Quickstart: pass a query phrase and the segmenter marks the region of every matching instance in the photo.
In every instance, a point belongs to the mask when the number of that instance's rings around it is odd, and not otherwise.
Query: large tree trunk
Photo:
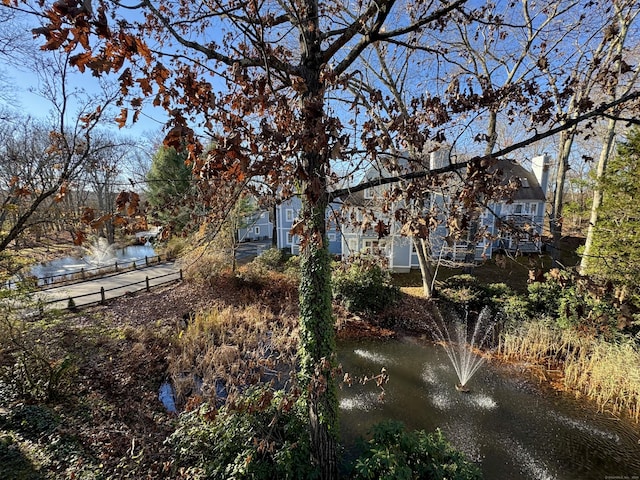
[[[301,235],[300,333],[301,343],[301,374],[303,385],[309,393],[309,429],[313,464],[319,468],[321,480],[337,479],[337,424],[338,406],[337,393],[333,372],[335,358],[335,337],[331,298],[331,283],[330,258],[326,236],[326,211],[328,204],[327,175],[329,166],[327,129],[324,123],[324,86],[321,79],[322,57],[317,0],[307,0],[301,13],[301,61],[300,70],[306,89],[301,95],[301,121],[304,129],[300,139],[303,145],[303,152],[300,157],[302,200],[302,231],[293,232]]]
[[[428,299],[433,296],[433,285],[435,274],[433,266],[431,262],[431,253],[428,244],[429,240],[421,238],[413,237],[413,241],[417,255],[422,279],[424,297]]]
[[[319,198],[315,198],[314,187],[311,182],[307,182],[303,196],[303,204],[302,213],[307,231],[303,233],[303,241],[301,247],[300,324],[301,348],[301,371],[303,383],[309,390],[309,422],[312,453],[312,462],[319,467],[322,479],[337,479],[336,439],[338,406],[336,387],[333,375],[335,344],[335,336],[331,302],[330,267],[330,257],[325,233],[326,229],[325,211],[327,206],[326,193]],[[320,174],[323,169],[319,164],[309,170]],[[317,162],[313,161],[308,162],[310,166]]]
[[[584,273],[587,271],[593,243],[594,232],[598,219],[598,211],[602,203],[603,195],[602,189],[600,184],[605,173],[608,162],[614,142],[615,134],[616,121],[612,119],[609,121],[597,167],[596,179],[596,183],[593,194],[593,199],[586,241],[579,268],[580,273]]]

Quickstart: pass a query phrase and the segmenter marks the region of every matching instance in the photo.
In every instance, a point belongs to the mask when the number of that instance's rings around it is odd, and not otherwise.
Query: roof
[[[524,168],[521,164],[514,160],[504,159],[498,159],[496,165],[492,168],[502,170],[503,174],[503,183],[506,184],[511,180],[516,178],[520,180],[521,187],[516,190],[512,198],[514,201],[519,200],[528,200],[545,201],[546,197],[539,183],[537,178],[533,172]]]
[[[505,159],[497,159],[495,165],[491,167],[491,170],[501,170],[503,174],[502,184],[507,184],[513,179],[518,179],[522,186],[513,193],[512,201],[521,201],[525,200],[532,201],[545,201],[546,197],[535,175],[532,171],[526,169],[515,160]],[[354,206],[367,207],[375,207],[375,201],[370,198],[365,198],[364,191],[359,191],[349,195],[344,199],[344,203]],[[365,174],[365,179],[369,180],[375,178]]]

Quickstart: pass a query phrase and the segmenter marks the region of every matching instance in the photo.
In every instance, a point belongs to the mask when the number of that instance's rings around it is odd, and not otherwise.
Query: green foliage
[[[487,294],[478,280],[471,275],[465,274],[453,276],[445,280],[438,292],[440,297],[456,305],[476,310],[481,309],[486,302]]]
[[[25,320],[25,315],[30,311],[36,311],[39,306],[27,292],[18,291],[11,301],[0,301],[0,383],[1,389],[10,397],[23,400],[50,401],[64,394],[70,390],[76,371],[76,365],[72,358],[55,345],[54,340],[48,338],[44,331],[47,323],[53,321],[53,314],[45,312],[43,320],[39,322]]]
[[[535,282],[528,285],[527,308],[529,313],[533,315],[540,316],[557,317],[562,293],[562,286],[557,282],[548,279],[544,282]]]
[[[505,298],[501,305],[501,309],[504,313],[507,319],[508,320],[515,323],[520,323],[528,320],[531,318],[529,312],[529,303],[526,297],[516,294],[514,294]]]
[[[638,200],[640,196],[640,128],[635,127],[627,133],[626,141],[620,144],[616,156],[610,160],[600,186],[603,194],[603,200],[598,213],[598,221],[595,228],[592,248],[585,273],[619,285],[626,285],[631,291],[640,292],[640,204]]]
[[[276,248],[269,248],[261,253],[255,260],[256,261],[264,266],[269,269],[279,271],[282,269],[285,261],[286,260],[285,255],[280,249]]]
[[[40,405],[31,405],[21,404],[10,410],[2,426],[2,430],[11,430],[18,431],[23,437],[36,440],[42,436],[53,433],[60,423],[60,419],[58,415],[46,406]]]
[[[284,273],[291,278],[298,279],[299,281],[300,273],[300,256],[293,255],[288,258],[285,263],[284,268]]]
[[[396,303],[400,297],[400,291],[398,287],[392,284],[392,279],[389,271],[383,268],[374,260],[363,257],[357,257],[348,264],[340,265],[334,270],[332,278],[333,292],[334,297],[350,311],[356,313],[369,312],[373,313],[380,312],[385,308]]]
[[[187,250],[188,246],[188,240],[185,238],[176,236],[172,236],[168,241],[164,247],[162,252],[165,257],[169,259],[174,259],[179,257]]]
[[[566,328],[579,326],[586,327],[595,327],[600,331],[608,330],[614,327],[614,321],[617,313],[612,301],[608,296],[598,297],[591,295],[575,284],[564,289],[561,293],[557,317],[558,325],[562,328]]]
[[[309,462],[310,454],[304,405],[287,397],[285,393],[262,387],[252,389],[243,396],[235,400],[233,407],[225,406],[216,412],[209,404],[204,404],[197,410],[180,415],[180,425],[169,440],[176,450],[178,465],[183,466],[188,478],[199,479],[250,479],[255,480],[316,478],[316,473]]]
[[[147,174],[148,201],[154,209],[154,215],[162,224],[172,225],[175,231],[181,231],[189,221],[190,211],[187,207],[179,207],[178,203],[191,188],[191,181],[192,175],[191,168],[185,164],[187,150],[178,153],[173,147],[162,147],[153,156],[151,168]]]
[[[371,479],[400,480],[426,479],[435,480],[467,480],[480,479],[481,475],[479,469],[467,460],[447,442],[439,430],[434,433],[427,433],[423,431],[405,431],[402,423],[390,420],[374,426],[372,430],[373,438],[366,444],[366,450],[356,462],[354,479],[359,480]]]

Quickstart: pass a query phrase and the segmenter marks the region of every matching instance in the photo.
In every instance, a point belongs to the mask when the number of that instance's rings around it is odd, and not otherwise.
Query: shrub
[[[456,305],[466,308],[477,310],[481,309],[486,302],[487,295],[477,279],[471,275],[465,274],[461,275],[456,275],[449,278],[444,281],[438,293],[440,297]]]
[[[185,238],[176,236],[172,236],[168,241],[162,250],[163,250],[163,255],[170,259],[174,259],[180,256],[184,253],[187,248],[188,244],[188,240]]]
[[[204,403],[199,409],[182,415],[179,427],[169,439],[175,449],[179,465],[183,465],[190,478],[223,479],[302,479],[314,477],[314,467],[309,463],[310,451],[303,406],[289,398],[282,392],[263,387],[252,389],[234,402],[232,406],[224,406],[218,411]]]
[[[284,267],[284,273],[289,277],[293,279],[299,279],[300,275],[300,257],[295,255],[289,257],[286,261]]]
[[[359,257],[348,264],[341,265],[333,271],[332,281],[334,298],[340,302],[350,311],[354,313],[360,313],[367,312],[374,313],[382,311],[386,307],[396,304],[400,297],[400,289],[393,285],[390,273],[374,261]]]
[[[39,307],[27,293],[19,292],[17,297],[12,297],[16,302],[5,302],[0,299],[0,387],[9,397],[23,400],[50,401],[69,392],[77,370],[74,360],[43,332],[47,324],[54,321],[54,313],[46,312],[42,321],[38,322],[24,320],[24,313],[30,309],[34,310]]]
[[[402,423],[391,420],[375,425],[372,430],[373,438],[367,443],[365,452],[356,460],[354,479],[377,479],[400,480],[422,479],[445,480],[464,480],[481,479],[481,474],[478,468],[467,460],[447,442],[439,430],[429,434],[424,431],[405,431]]]
[[[281,270],[285,261],[285,255],[280,249],[274,248],[269,248],[261,253],[255,260],[256,261],[264,266],[269,269],[278,271]]]
[[[533,316],[545,316],[553,318],[557,317],[560,304],[560,300],[562,293],[562,287],[559,283],[552,281],[547,281],[543,282],[535,282],[528,285],[528,294],[527,298],[529,314]]]
[[[231,270],[231,261],[223,252],[217,251],[213,251],[205,247],[200,247],[193,250],[181,258],[180,264],[184,275],[185,280],[197,283],[212,285],[218,277]]]

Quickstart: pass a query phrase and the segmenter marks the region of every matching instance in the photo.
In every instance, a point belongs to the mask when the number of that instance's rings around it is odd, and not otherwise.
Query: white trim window
[[[255,226],[254,229],[254,234],[256,235],[260,235],[260,226]]]
[[[363,252],[372,254],[379,255],[383,253],[380,242],[377,240],[364,240],[363,244],[364,242]]]
[[[358,241],[356,238],[352,238],[348,240],[347,245],[348,245],[349,253],[353,254],[354,253],[358,251]]]
[[[368,188],[364,190],[364,198],[367,199],[373,199],[374,197],[374,193],[373,188]]]
[[[332,233],[328,233],[328,238],[330,242],[332,242],[336,241],[336,233],[334,232],[330,232]]]
[[[292,235],[292,234],[288,232],[287,235],[287,245],[296,245],[299,243],[299,239],[297,235]]]
[[[286,221],[289,222],[293,222],[293,221],[295,217],[295,213],[293,209],[286,209]]]

